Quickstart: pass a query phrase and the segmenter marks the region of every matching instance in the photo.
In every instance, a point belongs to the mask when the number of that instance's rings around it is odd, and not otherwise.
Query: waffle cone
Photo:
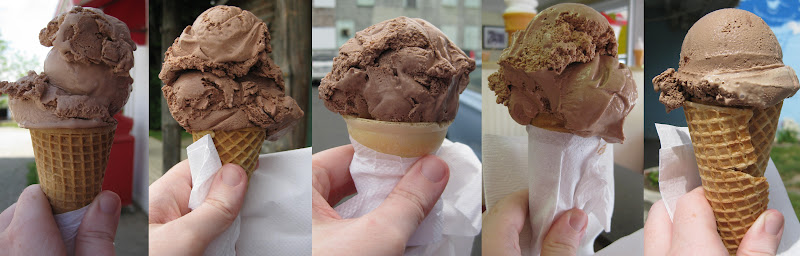
[[[262,144],[266,137],[266,130],[259,127],[252,127],[228,131],[198,131],[192,132],[192,137],[195,142],[207,134],[211,136],[221,161],[223,165],[227,163],[232,163],[240,165],[246,172],[249,179],[256,167]]]
[[[719,234],[729,253],[735,254],[742,238],[755,221],[767,208],[769,186],[764,175],[769,159],[769,155],[777,126],[782,103],[762,110],[758,109],[725,107],[714,106],[690,102],[685,102],[684,109],[705,194],[715,214]]]
[[[420,157],[432,153],[441,146],[447,132],[447,129],[453,121],[440,123],[430,122],[411,123],[382,121],[366,119],[349,116],[343,116],[346,123],[349,135],[359,143],[378,152],[407,158],[414,157]]]
[[[504,20],[506,30],[509,36],[510,37],[514,32],[526,29],[530,21],[535,17],[536,13],[522,12],[511,12],[509,13],[505,13],[502,15]]]
[[[113,142],[116,124],[104,127],[81,129],[29,129],[32,141],[40,186],[48,199],[54,213],[59,214],[79,209],[91,203],[96,195],[100,193],[111,147]]]

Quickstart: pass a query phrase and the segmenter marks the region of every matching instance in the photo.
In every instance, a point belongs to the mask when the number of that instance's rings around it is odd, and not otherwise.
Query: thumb
[[[449,167],[444,161],[433,155],[429,155],[418,159],[378,208],[368,214],[376,216],[380,216],[381,219],[391,220],[402,238],[408,240],[439,199],[449,179]]]
[[[178,225],[175,230],[187,230],[192,233],[198,244],[208,244],[227,229],[237,217],[242,206],[247,188],[247,177],[245,172],[239,165],[231,164],[225,164],[218,172],[215,176],[206,199],[200,206],[184,216],[170,223],[174,223]]]
[[[586,230],[588,222],[588,216],[580,209],[575,208],[563,213],[554,223],[553,223],[543,241],[541,256],[556,255],[576,255],[579,244]]]
[[[114,255],[114,241],[119,220],[121,203],[119,196],[115,193],[110,191],[102,191],[94,200],[94,201],[87,210],[78,229],[75,244],[75,255]]]
[[[737,255],[775,255],[777,251],[778,246],[781,239],[784,227],[784,217],[778,210],[770,209],[761,214],[744,236],[737,252]]]

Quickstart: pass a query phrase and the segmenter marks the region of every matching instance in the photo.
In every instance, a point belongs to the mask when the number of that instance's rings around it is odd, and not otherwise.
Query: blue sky
[[[796,72],[800,71],[800,1],[796,0],[742,0],[738,8],[752,12],[764,19],[772,29],[782,47],[784,64],[792,67]],[[781,117],[781,121],[790,118],[796,121],[800,121],[800,93],[792,97],[785,100],[782,108]]]

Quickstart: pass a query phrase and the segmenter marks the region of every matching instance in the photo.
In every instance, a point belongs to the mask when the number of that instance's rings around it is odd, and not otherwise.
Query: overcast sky
[[[0,7],[0,39],[9,42],[10,48],[29,56],[36,56],[42,63],[50,48],[42,46],[38,40],[39,31],[46,26],[49,21],[53,18],[58,1],[56,0],[27,0],[23,1],[4,1]]]

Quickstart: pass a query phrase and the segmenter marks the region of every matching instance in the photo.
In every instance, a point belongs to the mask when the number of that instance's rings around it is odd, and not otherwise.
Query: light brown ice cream
[[[40,32],[39,39],[43,46],[53,46],[44,63],[44,73],[38,74],[32,71],[27,75],[16,82],[0,82],[0,92],[7,93],[10,97],[9,106],[12,110],[14,119],[24,128],[86,128],[117,124],[112,116],[121,110],[128,98],[133,81],[128,72],[133,66],[133,51],[137,47],[130,37],[129,30],[123,22],[96,9],[76,7],[69,11],[55,18]]]
[[[682,46],[678,70],[669,69],[653,79],[655,90],[661,92],[660,100],[666,107],[668,111],[681,107],[686,100],[713,105],[751,107],[762,109],[772,106],[793,95],[800,87],[797,76],[792,68],[783,64],[780,45],[768,25],[759,17],[747,11],[736,9],[721,9],[708,14],[696,22],[687,33]]]
[[[497,94],[497,103],[506,105],[513,119],[520,124],[528,125],[545,116],[565,131],[584,137],[599,136],[609,142],[616,143],[624,141],[622,126],[625,118],[636,103],[637,94],[630,70],[617,59],[617,42],[613,31],[604,17],[590,7],[579,4],[557,4],[539,13],[525,30],[514,34],[510,46],[504,50],[498,62],[500,69],[488,78],[490,88]]]
[[[418,18],[399,17],[376,24],[356,33],[355,37],[347,41],[339,50],[339,54],[334,60],[333,70],[322,79],[319,89],[319,95],[328,109],[339,114],[383,121],[404,122],[446,122],[454,119],[458,109],[458,96],[466,87],[469,82],[468,74],[475,69],[475,62],[471,59],[438,29],[426,21]]]
[[[224,6],[217,6],[203,12],[192,25],[185,28],[181,35],[167,51],[159,78],[166,84],[162,89],[173,117],[188,131],[219,130],[227,131],[251,127],[261,127],[267,130],[268,139],[275,140],[289,127],[302,118],[303,112],[294,100],[284,93],[285,88],[281,70],[268,55],[272,51],[269,43],[270,37],[266,24],[251,13],[238,7]]]

